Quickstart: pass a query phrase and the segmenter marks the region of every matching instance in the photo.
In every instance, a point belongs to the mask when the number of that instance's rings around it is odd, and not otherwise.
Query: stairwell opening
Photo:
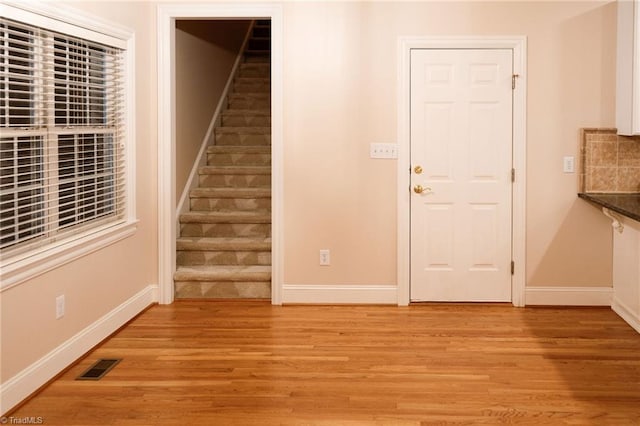
[[[174,275],[174,295],[176,299],[193,298],[223,299],[232,298],[271,299],[271,247],[271,24],[270,20],[176,20],[176,200],[183,200],[178,217],[176,248],[176,271]]]

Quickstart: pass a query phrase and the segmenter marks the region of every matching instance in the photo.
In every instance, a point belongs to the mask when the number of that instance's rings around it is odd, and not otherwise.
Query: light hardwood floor
[[[99,347],[11,415],[15,417],[41,416],[46,425],[253,425],[292,424],[350,425],[373,424],[409,425],[454,423],[467,424],[543,424],[640,425],[640,335],[607,308],[515,308],[504,305],[416,305],[408,307],[382,306],[272,306],[266,302],[181,301],[167,306],[153,306]],[[73,380],[99,358],[119,357],[124,360],[98,382]]]

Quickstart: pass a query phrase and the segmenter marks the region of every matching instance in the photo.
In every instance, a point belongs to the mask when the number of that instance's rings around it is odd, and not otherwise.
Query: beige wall
[[[156,110],[149,105],[156,105],[156,75],[155,8],[147,3],[121,3],[116,7],[107,3],[73,3],[73,7],[87,11],[133,29],[136,34],[136,123],[137,163],[136,172],[137,216],[140,221],[135,235],[36,278],[0,293],[1,326],[1,345],[0,378],[3,383],[117,307],[147,286],[157,283],[157,195],[156,184],[157,129]],[[65,317],[55,320],[55,297],[65,294],[66,308]]]
[[[579,175],[562,173],[562,155],[573,155],[578,158],[579,127],[614,127],[615,55],[615,2],[479,2],[352,2],[286,3],[284,7],[285,209],[285,283],[290,284],[396,284],[396,162],[367,158],[370,142],[397,142],[397,41],[399,36],[454,35],[524,35],[528,37],[527,260],[527,286],[594,286],[611,284],[611,230],[601,212],[576,197]],[[318,249],[331,248],[331,267],[318,267]]]
[[[396,282],[396,162],[368,159],[369,143],[397,141],[397,36],[420,35],[524,35],[528,37],[527,285],[590,286],[611,284],[611,230],[606,219],[593,207],[577,199],[578,174],[566,175],[561,171],[562,155],[577,155],[579,127],[614,127],[615,3],[547,2],[471,2],[429,3],[311,3],[284,3],[285,242],[285,283],[290,284],[363,284]],[[3,383],[150,284],[157,284],[157,157],[155,4],[146,2],[114,3],[73,2],[74,6],[136,30],[137,209],[140,222],[136,235],[2,293],[2,350],[1,373]],[[332,266],[321,268],[317,265],[319,248],[332,249]],[[66,294],[66,316],[55,321],[55,296]]]
[[[249,21],[220,20],[214,21],[199,21],[179,20],[176,25],[175,49],[176,53],[176,202],[178,202],[187,182],[189,175],[219,100],[248,29]]]

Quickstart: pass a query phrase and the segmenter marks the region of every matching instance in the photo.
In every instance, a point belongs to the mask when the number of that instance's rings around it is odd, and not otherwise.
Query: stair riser
[[[229,198],[191,198],[190,205],[192,211],[252,211],[267,212],[271,210],[271,197],[266,197],[264,198],[256,198],[252,199],[248,198],[237,198],[233,199]]]
[[[267,127],[271,125],[271,117],[263,115],[254,115],[247,114],[243,115],[223,115],[222,120],[222,125],[224,126],[239,127],[246,126]]]
[[[219,153],[214,154],[207,154],[207,164],[210,166],[232,166],[236,165],[241,166],[271,166],[271,154],[241,154]]]
[[[270,99],[245,97],[238,97],[230,96],[228,100],[228,107],[231,109],[261,109],[270,108],[271,103]]]
[[[175,297],[179,299],[182,298],[231,298],[229,299],[240,298],[268,299],[271,297],[270,282],[217,282],[195,281],[175,281]]]
[[[257,37],[270,37],[271,35],[271,27],[269,26],[257,26],[253,28],[252,32],[252,36]]]
[[[215,128],[215,135],[218,137],[226,135],[239,135],[243,136],[262,135],[268,136],[271,135],[271,127],[261,126],[250,127],[242,126],[238,127],[228,126],[223,126]]]
[[[196,223],[186,223],[180,225],[180,235],[184,237],[260,237],[264,238],[271,237],[271,224],[218,224]]]
[[[254,37],[261,37],[259,38],[250,38],[248,42],[248,49],[253,50],[259,50],[270,51],[270,46],[271,40],[264,37],[271,37],[268,34],[258,35],[254,33]],[[260,31],[260,28],[255,29]]]
[[[245,63],[270,63],[271,60],[270,55],[264,53],[254,54],[249,53],[244,55],[244,59]]]
[[[271,146],[271,135],[255,134],[222,134],[218,133],[220,134],[216,134],[216,145],[223,146]]]
[[[259,64],[244,64],[240,69],[238,76],[240,77],[253,78],[270,78],[270,67],[265,65]]]
[[[238,93],[269,93],[271,88],[269,82],[246,82],[236,82],[233,86],[233,92]]]
[[[271,175],[236,175],[228,174],[226,175],[199,175],[199,185],[202,187],[235,188],[267,188],[271,187]]]
[[[271,251],[177,251],[177,264],[181,266],[219,265],[271,265]]]

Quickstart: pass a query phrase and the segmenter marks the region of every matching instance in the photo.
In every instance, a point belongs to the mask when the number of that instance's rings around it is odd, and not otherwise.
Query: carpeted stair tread
[[[240,65],[241,71],[244,69],[256,69],[269,70],[270,72],[270,64],[268,63],[252,63],[242,62]]]
[[[233,250],[249,251],[252,250],[271,250],[271,238],[250,238],[228,237],[230,238],[213,237],[209,238],[205,237],[182,237],[177,240],[176,246],[178,250],[210,250],[214,251]]]
[[[244,175],[259,175],[261,174],[266,175],[271,174],[271,166],[203,166],[198,171],[200,175],[225,175],[229,174]]]
[[[270,83],[270,78],[268,77],[245,77],[239,76],[234,79],[234,84],[239,83],[259,82],[260,83]]]
[[[215,129],[215,144],[222,146],[271,146],[271,127],[233,127],[219,127]]]
[[[253,92],[258,93],[268,93],[271,91],[270,78],[264,77],[236,77],[233,87],[233,92],[238,93],[249,93]]]
[[[198,187],[191,190],[190,195],[193,198],[199,197],[206,198],[267,198],[271,197],[271,192],[270,188],[262,188],[258,187],[254,188],[227,188],[205,187]]]
[[[229,109],[225,110],[222,114],[223,116],[236,115],[251,115],[270,116],[272,111],[268,108],[264,108],[248,109],[237,108],[239,109]]]
[[[207,149],[207,166],[216,166],[220,167],[227,166],[254,166],[267,167],[271,165],[271,149],[270,145],[265,144],[261,145],[246,145],[242,146],[234,145],[218,145],[213,149]],[[250,148],[245,150],[239,149],[244,147]]]
[[[271,281],[253,282],[230,282],[232,281],[220,282],[192,281],[176,281],[176,293],[178,298],[226,299],[250,299],[257,300],[264,299],[268,300],[271,296]]]
[[[237,154],[271,154],[271,147],[259,145],[255,146],[237,146],[229,145],[225,146],[221,145],[216,145],[207,147],[207,154],[215,154],[220,153],[224,154],[228,153]]]
[[[271,104],[270,93],[232,93],[227,96],[228,102],[228,108],[233,109],[259,109],[270,108]]]
[[[270,99],[271,97],[270,93],[258,92],[249,92],[247,93],[229,93],[228,97],[231,98],[236,98],[240,99],[249,98]],[[266,109],[263,107],[259,108],[243,108],[246,109]]]
[[[270,101],[270,93],[265,93],[255,92],[253,93],[230,93],[227,97],[231,100],[244,100],[248,99],[253,100],[259,100]],[[241,108],[244,109],[263,109],[266,107],[259,107],[257,108]]]
[[[179,281],[269,281],[271,278],[271,266],[255,265],[233,265],[219,266],[201,265],[199,266],[178,266],[174,276],[174,280]]]
[[[215,130],[216,134],[249,134],[270,135],[271,131],[271,127],[263,126],[256,127],[244,126],[240,127],[232,126],[226,126],[224,127],[217,127]]]
[[[250,224],[271,223],[271,213],[248,211],[222,212],[202,211],[192,211],[181,215],[180,216],[180,223],[216,223],[239,224]]]
[[[266,62],[244,62],[240,64],[239,75],[245,77],[264,77],[269,78],[271,73],[270,67],[270,63]]]
[[[222,118],[223,123],[218,128],[236,127],[234,128],[243,127],[266,127],[270,128],[271,126],[270,120],[271,118],[270,114],[263,114],[260,112],[254,114],[250,113],[241,113],[235,114],[234,111],[230,109],[230,114],[224,114]],[[247,111],[249,110],[238,109],[238,111]],[[224,122],[231,122],[232,124],[224,124]],[[233,124],[237,122],[243,124]],[[239,121],[242,119],[247,121]]]
[[[270,54],[266,53],[263,53],[266,51],[247,51],[244,58],[245,62],[254,63],[270,63],[271,61]]]
[[[269,108],[264,108],[248,109],[252,107],[251,105],[239,105],[237,109],[229,109],[222,114],[220,125],[222,127],[256,126],[271,126],[271,116]],[[260,105],[254,105],[253,106],[257,107]]]

